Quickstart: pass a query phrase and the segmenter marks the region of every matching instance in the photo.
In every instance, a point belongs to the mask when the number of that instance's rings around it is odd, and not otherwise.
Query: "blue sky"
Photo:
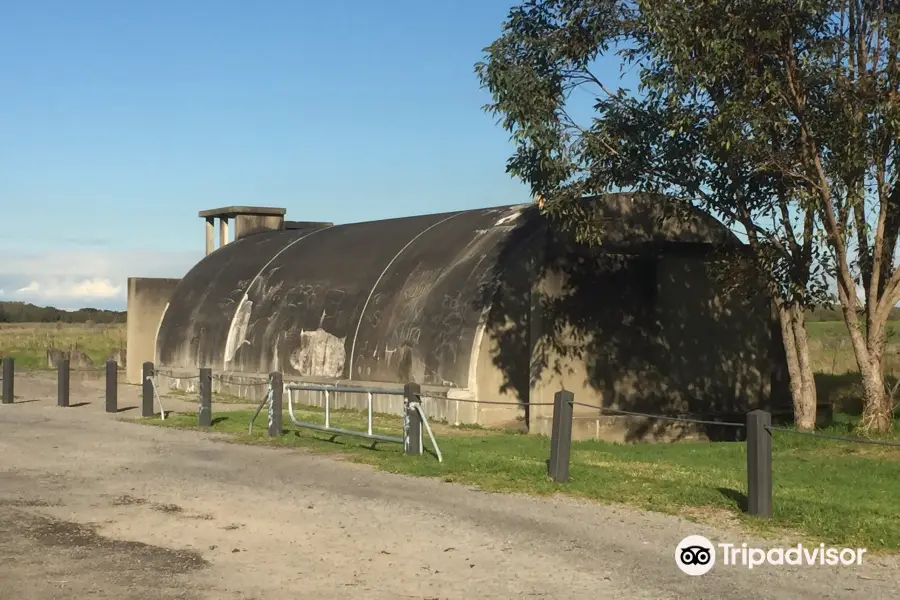
[[[285,206],[289,219],[348,222],[529,201],[528,189],[505,173],[505,162],[512,149],[508,136],[482,108],[489,95],[479,87],[472,67],[498,33],[512,3],[504,0],[463,0],[439,2],[416,0],[307,2],[212,0],[129,2],[102,0],[6,0],[0,4],[0,70],[4,83],[0,97],[0,207],[3,215],[0,242],[0,300],[25,300],[68,308],[86,305],[123,308],[127,276],[180,276],[203,255],[203,225],[197,211],[231,204]]]

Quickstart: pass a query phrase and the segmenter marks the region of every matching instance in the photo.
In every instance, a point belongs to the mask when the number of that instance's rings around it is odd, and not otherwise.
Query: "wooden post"
[[[64,359],[59,361],[58,366],[58,407],[68,407],[70,403],[69,401],[70,383],[70,363],[69,359]]]
[[[105,409],[107,413],[117,413],[117,363],[113,360],[108,360],[106,363],[106,400]]]
[[[423,450],[422,427],[421,416],[416,408],[420,403],[420,396],[421,392],[420,385],[416,383],[407,383],[404,387],[404,405],[407,422],[407,427],[405,432],[404,447],[404,451],[407,456],[420,456]]]
[[[747,414],[747,442],[748,514],[771,519],[773,512],[772,440],[771,431],[771,414],[761,410],[755,410]]]
[[[551,437],[550,459],[548,463],[548,475],[555,481],[559,483],[567,483],[569,478],[570,457],[572,433],[574,393],[563,390],[555,393],[554,398],[554,410],[552,422]]]
[[[199,371],[199,384],[200,404],[198,418],[198,425],[202,427],[209,427],[212,425],[211,406],[212,384],[212,373],[211,368],[201,368]]]
[[[270,374],[270,380],[272,388],[272,396],[269,404],[268,427],[268,437],[280,437],[282,433],[283,393],[283,375],[279,372],[274,372]]]

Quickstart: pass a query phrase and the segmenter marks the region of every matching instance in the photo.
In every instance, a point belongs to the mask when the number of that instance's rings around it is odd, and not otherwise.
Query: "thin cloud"
[[[95,278],[76,281],[54,281],[42,284],[37,281],[32,281],[27,285],[15,291],[18,296],[46,299],[90,299],[94,298],[105,299],[124,296],[124,285],[114,285],[109,279],[101,278]]]
[[[0,261],[0,289],[12,290],[5,295],[8,299],[51,305],[109,307],[125,308],[128,277],[182,277],[203,255],[198,252],[167,252],[78,250],[53,252],[14,252],[8,255],[8,260]]]

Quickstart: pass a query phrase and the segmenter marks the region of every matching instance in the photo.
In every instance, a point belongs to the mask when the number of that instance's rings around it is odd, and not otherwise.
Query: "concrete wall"
[[[641,257],[611,255],[590,266],[593,276],[575,271],[565,276],[550,272],[535,289],[532,314],[531,403],[552,402],[555,392],[563,388],[574,393],[577,402],[640,413],[657,414],[690,414],[705,418],[719,416],[729,420],[742,419],[745,412],[760,406],[769,407],[783,390],[772,388],[781,366],[774,348],[780,343],[767,299],[742,290],[728,295],[716,284],[710,263],[701,255]],[[653,441],[687,437],[723,439],[734,432],[724,427],[690,427],[637,417],[602,416],[599,409],[575,406],[575,439],[598,438],[613,441]],[[549,434],[553,407],[534,407],[529,429],[534,433]]]
[[[127,296],[127,323],[126,378],[128,383],[136,384],[141,382],[141,370],[143,362],[155,360],[156,335],[165,309],[180,279],[146,278],[129,278]]]
[[[237,215],[235,219],[234,241],[235,241],[254,234],[266,231],[274,231],[281,230],[284,225],[284,216],[254,215]]]

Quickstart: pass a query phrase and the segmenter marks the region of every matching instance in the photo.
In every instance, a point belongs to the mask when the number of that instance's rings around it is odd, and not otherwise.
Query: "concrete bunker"
[[[751,286],[734,293],[718,284],[711,264],[718,247],[740,248],[740,242],[722,224],[698,212],[687,219],[667,215],[664,199],[631,194],[613,194],[585,200],[604,225],[603,244],[590,249],[553,230],[534,205],[527,204],[340,225],[283,221],[284,212],[255,221],[256,228],[208,253],[172,290],[155,336],[155,361],[159,369],[191,376],[205,366],[235,382],[229,393],[258,396],[259,390],[244,384],[279,370],[286,380],[393,387],[414,380],[427,392],[426,408],[435,419],[492,426],[524,422],[531,432],[548,433],[553,409],[528,404],[549,402],[560,388],[574,391],[577,401],[638,412],[734,415],[754,407],[774,407],[786,402],[786,372],[779,330],[767,298]],[[577,407],[575,435],[579,438],[646,439],[701,434],[639,419],[601,416],[597,410]],[[341,393],[332,399],[335,407],[363,407],[366,398]],[[384,396],[376,400],[376,410],[399,413],[399,400]],[[481,404],[491,400],[518,403],[515,407]],[[318,395],[311,394],[300,401],[319,405]],[[223,214],[238,218],[236,210],[220,209]],[[207,222],[216,211],[203,211]]]

